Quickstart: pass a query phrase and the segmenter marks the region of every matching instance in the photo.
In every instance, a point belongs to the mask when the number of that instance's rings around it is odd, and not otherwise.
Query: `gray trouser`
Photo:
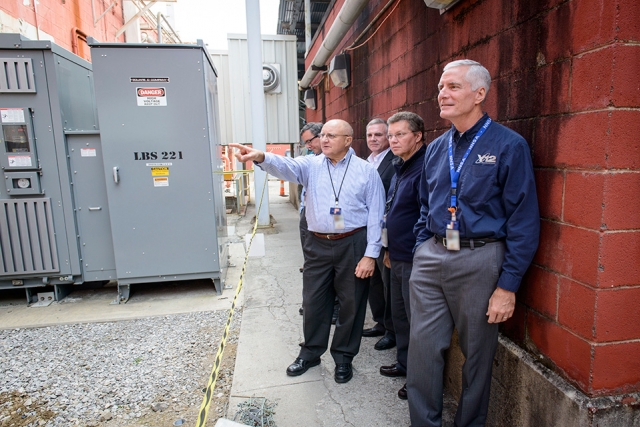
[[[458,332],[460,346],[465,359],[462,371],[462,390],[455,419],[455,426],[484,426],[488,410],[493,360],[497,346],[498,324],[488,324],[486,313],[489,300],[496,287],[504,256],[504,243],[497,242],[473,249],[463,248],[459,251],[449,251],[432,238],[423,243],[416,249],[410,282],[411,324],[407,379],[407,389],[412,427],[440,426],[442,418],[444,354],[449,347],[454,326]]]

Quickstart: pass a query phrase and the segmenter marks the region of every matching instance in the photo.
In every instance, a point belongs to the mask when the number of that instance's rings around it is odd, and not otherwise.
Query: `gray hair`
[[[373,125],[379,124],[383,124],[384,126],[388,128],[388,126],[386,122],[382,119],[378,118],[375,118],[369,122],[366,127],[366,129],[367,131],[369,127]]]
[[[304,125],[300,131],[300,135],[306,131],[309,130],[314,136],[318,136],[321,132],[323,125],[322,123],[316,122],[309,122]]]
[[[421,140],[424,141],[425,137],[425,129],[424,120],[418,115],[412,112],[402,111],[391,116],[387,121],[388,125],[402,121],[406,121],[408,123],[409,127],[412,132],[421,132]]]
[[[443,71],[446,71],[452,68],[462,66],[467,66],[469,67],[465,76],[465,80],[471,84],[471,89],[474,91],[484,86],[486,94],[488,94],[491,82],[491,76],[487,69],[479,63],[475,61],[466,59],[453,61],[445,65]]]

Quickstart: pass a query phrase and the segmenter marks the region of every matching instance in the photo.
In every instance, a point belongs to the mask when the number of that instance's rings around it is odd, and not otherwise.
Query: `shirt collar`
[[[341,160],[336,163],[336,166],[341,163],[343,163],[347,161],[351,155],[355,154],[355,152],[352,147],[349,147],[349,148],[346,154]],[[325,155],[325,161],[330,162],[328,163],[332,164],[331,160],[327,157]]]
[[[476,134],[483,125],[488,117],[488,113],[484,113],[482,117],[469,129],[461,135],[456,128],[452,125],[453,138],[454,142],[458,143],[462,136],[463,137],[470,142]]]
[[[375,157],[373,153],[368,156],[367,161],[377,168],[390,150],[390,147],[386,149],[376,156]]]

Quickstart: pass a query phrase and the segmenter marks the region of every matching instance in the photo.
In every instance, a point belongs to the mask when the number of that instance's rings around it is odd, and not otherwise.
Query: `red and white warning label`
[[[167,106],[166,91],[164,87],[147,87],[143,88],[139,87],[136,88],[137,104],[139,106],[149,106],[153,107],[158,106]]]

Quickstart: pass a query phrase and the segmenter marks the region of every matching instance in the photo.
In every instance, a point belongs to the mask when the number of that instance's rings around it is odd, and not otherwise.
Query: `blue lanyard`
[[[457,169],[454,168],[453,146],[453,131],[451,132],[448,145],[448,149],[451,183],[451,208],[457,208],[457,186],[460,175],[460,172],[468,156],[481,136],[482,136],[491,123],[491,118],[487,118],[485,123],[477,133],[460,162]]]

